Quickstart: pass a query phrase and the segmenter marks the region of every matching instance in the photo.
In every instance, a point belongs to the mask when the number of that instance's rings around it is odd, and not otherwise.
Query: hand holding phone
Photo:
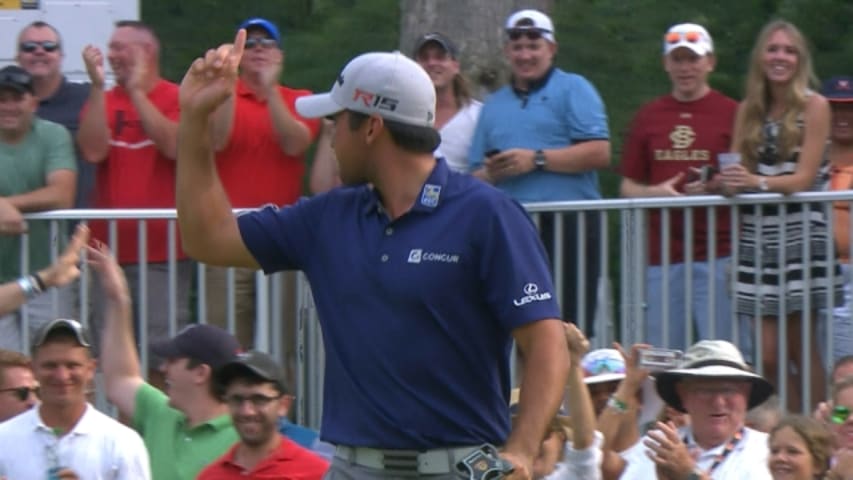
[[[659,348],[654,348],[643,349],[639,351],[639,360],[638,364],[641,368],[652,371],[670,370],[678,367],[683,356],[683,352],[675,349]]]

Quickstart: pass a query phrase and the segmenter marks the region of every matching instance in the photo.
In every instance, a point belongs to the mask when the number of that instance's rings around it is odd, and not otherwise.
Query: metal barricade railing
[[[601,273],[594,285],[581,284],[576,293],[579,312],[594,307],[586,302],[588,288],[596,291],[594,348],[607,347],[616,339],[625,345],[645,340],[646,284],[648,241],[648,219],[650,210],[661,210],[663,228],[670,228],[672,212],[684,210],[683,243],[688,246],[694,243],[694,213],[704,208],[709,227],[716,225],[717,207],[731,211],[732,264],[737,264],[740,208],[749,205],[786,205],[816,202],[826,206],[839,200],[853,206],[853,191],[804,193],[795,195],[761,194],[734,197],[702,196],[668,198],[610,199],[594,201],[525,204],[536,225],[540,225],[542,214],[554,214],[552,265],[559,299],[563,303],[563,285],[567,272],[560,268],[566,251],[562,215],[574,212],[594,212],[598,231],[598,263]],[[298,422],[315,428],[319,427],[322,398],[323,351],[321,334],[309,285],[301,273],[289,278],[284,274],[265,276],[259,272],[255,275],[256,293],[256,348],[269,352],[288,364],[296,394],[295,413]],[[28,221],[50,221],[52,238],[60,237],[68,221],[106,220],[110,222],[106,242],[114,250],[119,245],[115,220],[137,220],[140,226],[138,238],[140,261],[144,261],[147,244],[147,221],[168,219],[168,296],[160,300],[168,305],[169,335],[175,335],[178,325],[177,234],[175,209],[147,209],[143,210],[66,210],[24,215]],[[663,298],[663,339],[670,341],[668,330],[678,320],[666,309],[670,295],[668,278],[672,265],[668,253],[673,233],[665,229],[660,236],[663,253],[661,292],[651,292]],[[195,321],[205,322],[208,315],[204,279],[206,266],[197,263],[192,289],[197,299],[192,309]],[[140,327],[139,345],[145,345],[148,320],[146,282],[149,266],[143,262],[138,272],[139,293],[138,312]],[[79,317],[86,323],[92,316],[90,301],[94,288],[92,275],[84,264],[84,274],[76,286],[79,298]],[[575,274],[582,279],[590,259],[586,254],[586,216],[580,215],[575,240],[577,262]],[[230,269],[227,275],[227,327],[232,333],[236,330],[234,275]],[[802,349],[807,363],[795,367],[807,370],[811,345],[807,339],[817,331],[811,320],[803,323]],[[833,346],[832,311],[833,299],[829,297],[823,319],[826,325],[825,349],[831,353]],[[779,365],[787,364],[787,339],[782,337],[786,320],[782,317],[778,346]],[[761,330],[756,324],[748,328],[753,332],[754,348],[751,358],[762,358]],[[29,238],[21,236],[21,271],[29,272]],[[689,273],[684,286],[685,302],[693,295],[696,283]],[[707,250],[711,260],[715,259],[716,237],[709,234]],[[777,383],[784,403],[787,376],[780,374]],[[691,249],[685,249],[684,263],[690,265],[695,261]],[[51,258],[55,259],[62,245],[51,241]],[[732,321],[732,338],[738,339],[741,327]],[[686,339],[694,339],[692,323],[687,321]],[[28,328],[22,328],[23,346],[29,345]],[[287,304],[284,292],[293,292],[294,304]],[[26,327],[28,319],[28,308],[19,311]],[[712,321],[711,335],[722,335]],[[148,363],[146,349],[141,349],[143,365]],[[830,239],[834,231],[830,216],[828,220]],[[764,314],[759,304],[755,319]],[[729,314],[735,317],[733,301]],[[761,361],[755,367],[761,372]],[[733,277],[728,289],[735,285]],[[806,241],[803,249],[811,248]]]

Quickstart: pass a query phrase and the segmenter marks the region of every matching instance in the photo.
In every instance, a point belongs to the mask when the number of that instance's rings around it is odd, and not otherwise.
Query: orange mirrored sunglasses
[[[700,41],[702,37],[701,32],[695,31],[689,31],[685,32],[669,32],[665,37],[666,42],[670,44],[674,44],[679,42],[683,40],[690,43],[696,43]]]

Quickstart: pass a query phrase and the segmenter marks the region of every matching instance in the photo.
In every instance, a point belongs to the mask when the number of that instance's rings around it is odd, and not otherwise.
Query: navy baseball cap
[[[12,89],[21,93],[33,93],[33,88],[32,77],[27,71],[20,67],[15,65],[10,65],[0,69],[0,88]]]
[[[248,30],[252,28],[259,28],[265,30],[277,43],[281,44],[281,36],[278,27],[270,21],[259,17],[251,18],[243,22],[237,29],[244,29]]]
[[[458,51],[454,43],[446,36],[438,32],[432,32],[422,35],[417,41],[413,53],[414,58],[427,43],[436,43],[453,58],[456,59]]]
[[[838,102],[840,103],[853,102],[853,77],[849,76],[837,76],[831,78],[824,82],[821,93],[831,102]]]
[[[233,360],[242,350],[236,338],[225,330],[215,326],[204,324],[193,324],[186,327],[171,339],[151,344],[151,350],[154,354],[167,359],[182,358],[189,358],[211,366],[215,369]]]

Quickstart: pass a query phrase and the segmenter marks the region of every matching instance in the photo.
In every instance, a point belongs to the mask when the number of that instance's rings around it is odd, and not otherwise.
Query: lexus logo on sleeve
[[[550,292],[539,293],[539,288],[537,284],[533,283],[526,283],[522,290],[524,295],[520,298],[512,300],[516,307],[521,307],[532,302],[549,300],[553,297]]]

